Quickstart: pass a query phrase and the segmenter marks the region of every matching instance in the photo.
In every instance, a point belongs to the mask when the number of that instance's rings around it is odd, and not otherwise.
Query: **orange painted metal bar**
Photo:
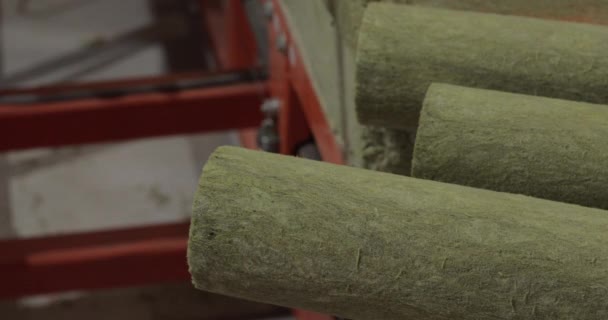
[[[270,72],[269,85],[271,95],[279,97],[282,103],[279,112],[279,130],[281,141],[281,152],[291,154],[296,146],[304,140],[306,136],[312,134],[321,154],[323,161],[339,164],[345,163],[341,146],[337,142],[336,137],[332,131],[312,82],[312,78],[304,63],[301,53],[293,36],[290,31],[286,18],[282,10],[281,2],[277,0],[266,0],[274,5],[273,15],[268,24],[269,35],[271,48],[270,53]]]
[[[344,164],[345,162],[341,146],[337,142],[336,137],[332,131],[312,84],[309,79],[304,65],[301,60],[298,54],[296,60],[298,61],[292,69],[292,84],[301,105],[305,105],[310,106],[302,109],[312,132],[315,138],[316,143],[323,160],[324,161],[336,164]]]
[[[307,120],[303,111],[303,107],[311,107],[310,105],[301,105],[290,82],[289,65],[285,48],[277,48],[278,44],[283,42],[286,36],[284,31],[276,28],[272,22],[269,22],[268,32],[271,47],[269,51],[269,90],[272,97],[278,99],[279,103],[278,117],[279,149],[279,153],[283,154],[292,155],[296,153],[296,149],[298,145],[310,139],[312,135]]]
[[[248,83],[242,84],[164,93],[151,93],[106,99],[90,99],[62,102],[28,105],[0,105],[0,151],[28,148],[113,141],[118,140],[177,134],[198,133],[251,127],[259,124],[262,118],[259,108],[267,90],[266,83]]]
[[[86,290],[141,285],[151,283],[187,281],[189,277],[186,261],[186,252],[189,223],[175,223],[166,225],[129,228],[117,230],[80,233],[24,239],[0,240],[0,299],[16,298],[29,295],[76,290]]]

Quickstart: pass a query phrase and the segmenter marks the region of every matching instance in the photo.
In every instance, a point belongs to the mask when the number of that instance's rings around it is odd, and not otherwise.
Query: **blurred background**
[[[188,219],[199,173],[208,156],[218,145],[239,144],[238,135],[232,131],[150,138],[114,143],[81,144],[63,147],[27,149],[0,153],[0,237],[5,239],[49,236],[59,234],[182,222]],[[2,17],[1,84],[3,89],[43,86],[75,82],[110,80],[181,73],[207,72],[217,67],[203,32],[200,1],[140,0],[1,0]],[[121,289],[105,289],[93,292],[75,291],[58,294],[5,298],[0,305],[0,318],[7,319],[196,319],[273,319],[289,313],[284,309],[226,298],[194,290],[188,281],[166,281],[159,285]],[[157,268],[152,262],[147,268]],[[123,123],[128,127],[138,124]]]

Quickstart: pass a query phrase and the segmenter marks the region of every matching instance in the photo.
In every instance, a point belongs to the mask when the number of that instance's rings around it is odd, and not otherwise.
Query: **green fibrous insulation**
[[[225,146],[213,154],[204,169],[194,201],[187,260],[196,288],[226,295],[285,306],[301,308],[358,320],[537,319],[569,319],[608,320],[608,215],[606,211],[522,196],[424,180]]]
[[[391,2],[424,6],[514,15],[527,16],[533,16],[550,19],[556,19],[603,24],[608,23],[608,0],[494,0],[490,1],[468,0],[380,0],[376,2]],[[377,127],[360,127],[363,145],[363,162],[364,167],[376,170],[401,174],[409,174],[411,159],[411,146],[409,141],[414,135],[414,129],[403,130]],[[341,37],[344,41],[346,50],[356,50],[358,36],[358,32],[365,8],[371,0],[328,0],[331,9],[335,17]]]
[[[396,0],[396,2],[435,7],[496,13],[511,15],[516,15],[529,16],[552,19],[602,24],[608,23],[608,0],[491,0],[493,1],[484,0]]]
[[[537,17],[549,19],[583,22],[598,24],[608,24],[608,0],[494,0],[490,1],[470,0],[328,0],[335,12],[337,19],[348,45],[356,48],[358,32],[365,7],[371,2],[386,2],[452,9],[512,15]]]
[[[380,3],[370,3],[366,9],[359,35],[356,69],[357,85],[356,102],[359,121],[364,124],[398,128],[410,126],[418,122],[419,112],[427,89],[431,82],[438,82],[597,103],[608,102],[608,27],[520,17]]]
[[[403,175],[410,175],[411,169],[411,163],[414,146],[415,129],[407,130],[390,129],[379,127],[365,127],[362,131],[362,140],[363,142],[361,155],[364,168],[379,171]]]
[[[608,106],[470,88],[435,83],[429,88],[423,107],[414,153],[412,176],[506,192],[519,193],[542,198],[608,209]]]

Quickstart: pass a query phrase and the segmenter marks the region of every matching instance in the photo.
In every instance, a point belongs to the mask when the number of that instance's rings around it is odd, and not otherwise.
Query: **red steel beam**
[[[281,152],[292,152],[293,147],[302,141],[308,131],[312,132],[323,161],[339,164],[345,164],[342,148],[336,140],[314,87],[311,76],[306,67],[300,51],[292,34],[282,9],[281,1],[275,0],[265,0],[273,3],[274,13],[272,19],[267,25],[271,45],[270,56],[270,73],[269,86],[271,94],[280,97],[283,103],[279,112],[279,128],[282,145]],[[277,48],[281,42],[285,43],[282,48]],[[279,41],[278,37],[285,37]]]
[[[188,223],[175,223],[166,225],[131,228],[119,230],[82,233],[25,239],[0,240],[0,299],[16,298],[31,295],[76,290],[83,290],[142,285],[152,283],[186,281],[190,278],[186,260],[186,251],[188,235]]]
[[[0,151],[37,147],[42,147],[111,141],[164,135],[198,133],[251,127],[258,125],[262,119],[260,105],[266,93],[266,83],[258,82],[166,93],[151,93],[104,99],[92,99],[29,105],[0,105]]]
[[[274,23],[269,22],[267,29],[268,33],[270,46],[269,55],[269,90],[272,97],[279,99],[280,103],[278,115],[279,153],[290,155],[294,155],[298,146],[302,143],[310,139],[312,135],[309,124],[303,112],[303,108],[311,106],[301,104],[293,88],[290,77],[290,71],[286,48],[278,48],[279,37],[288,36],[286,32],[285,28],[276,28]]]
[[[64,83],[34,87],[20,88],[14,88],[0,89],[0,96],[24,94],[31,94],[44,95],[83,90],[104,90],[118,88],[118,89],[146,85],[159,85],[171,83],[182,80],[201,79],[211,79],[219,75],[232,72],[230,70],[219,72],[202,72],[180,73],[147,77],[134,77],[103,81],[98,81],[71,83]],[[233,70],[236,72],[239,70]]]
[[[304,114],[315,139],[318,148],[323,160],[324,161],[336,164],[345,164],[342,148],[336,141],[336,137],[331,129],[328,121],[322,108],[316,93],[308,76],[307,71],[298,53],[296,53],[296,63],[292,69],[292,84],[301,105],[308,106],[301,108]]]

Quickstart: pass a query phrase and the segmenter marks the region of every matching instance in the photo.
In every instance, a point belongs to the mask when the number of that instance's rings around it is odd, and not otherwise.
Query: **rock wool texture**
[[[362,124],[396,128],[402,128],[417,124],[427,87],[433,82],[437,82],[596,103],[608,103],[608,28],[600,26],[494,14],[469,12],[384,3],[370,3],[367,7],[360,30],[356,66],[357,87],[356,100],[358,119]]]
[[[608,24],[608,0],[494,0],[490,1],[470,0],[328,0],[337,15],[341,18],[337,20],[341,25],[349,44],[356,48],[358,31],[365,8],[370,2],[383,2],[404,4],[451,9],[502,14],[535,17],[550,19],[581,22],[596,24]]]
[[[536,197],[608,209],[608,106],[470,88],[441,84],[433,84],[428,91],[422,112],[414,154],[412,176],[417,177],[499,191],[524,194]]]
[[[522,196],[424,180],[224,146],[213,154],[203,171],[193,209],[188,256],[190,270],[196,288],[227,295],[291,307],[297,307],[359,320],[533,319],[538,320],[571,319],[608,320],[608,237],[606,233],[608,215],[605,211]]]
[[[542,18],[603,24],[608,23],[608,0],[494,0],[490,1],[470,0],[382,0],[376,2],[390,2],[423,6],[523,16],[533,16]],[[408,140],[416,134],[414,129],[404,130],[376,127],[360,127],[361,134],[363,158],[363,166],[371,169],[401,174],[409,174],[411,162],[411,146]],[[365,9],[370,0],[328,0],[329,6],[335,18],[345,44],[345,49],[355,51],[357,47],[358,32]],[[404,136],[406,140],[397,140]],[[354,69],[354,65],[347,67]]]

